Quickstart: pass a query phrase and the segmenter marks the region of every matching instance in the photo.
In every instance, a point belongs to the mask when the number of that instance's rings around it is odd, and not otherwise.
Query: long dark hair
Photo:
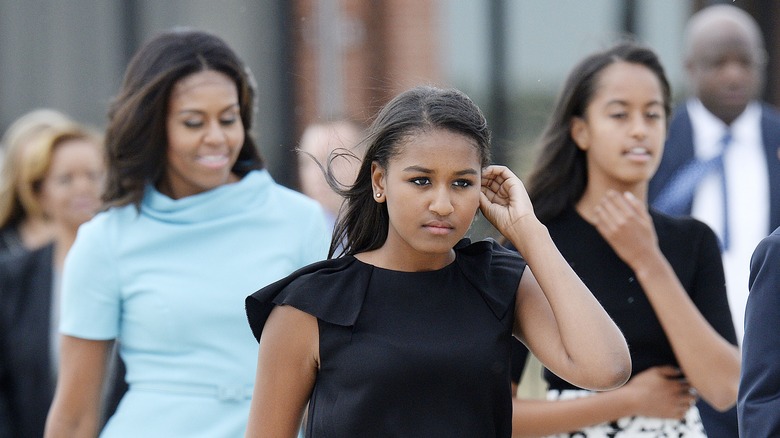
[[[587,168],[585,152],[578,148],[570,133],[571,122],[576,117],[583,117],[596,91],[601,73],[605,68],[616,62],[627,62],[644,66],[656,75],[662,87],[663,101],[667,122],[670,112],[671,89],[663,68],[656,54],[652,49],[633,42],[621,42],[606,50],[592,54],[581,61],[571,71],[557,100],[553,111],[543,132],[539,145],[539,155],[525,184],[537,216],[542,222],[546,222],[559,215],[568,207],[578,201],[584,192],[587,184]]]
[[[242,176],[254,169],[262,169],[264,165],[251,133],[251,129],[254,113],[255,83],[250,71],[232,49],[219,37],[202,31],[181,29],[162,33],[147,42],[138,50],[129,63],[119,94],[114,100],[108,113],[109,121],[106,136],[108,163],[107,187],[103,197],[109,205],[140,205],[146,184],[156,184],[164,174],[167,160],[167,139],[166,120],[171,90],[180,79],[199,71],[212,70],[223,73],[234,80],[237,88],[241,118],[245,133],[245,139],[232,171]]]
[[[419,86],[397,96],[382,108],[368,130],[366,141],[366,151],[354,184],[345,190],[330,178],[326,178],[333,189],[346,198],[335,227],[328,258],[333,257],[340,248],[342,255],[352,255],[381,247],[387,238],[389,219],[386,203],[375,202],[372,186],[371,172],[372,162],[387,169],[390,160],[400,152],[400,148],[414,135],[435,129],[444,129],[467,136],[476,142],[482,167],[490,163],[490,131],[481,110],[463,93],[454,89],[443,89],[427,86]]]

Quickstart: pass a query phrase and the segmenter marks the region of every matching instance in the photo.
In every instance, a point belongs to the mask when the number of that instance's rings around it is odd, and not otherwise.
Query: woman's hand
[[[480,208],[483,214],[497,230],[508,237],[507,233],[526,218],[535,218],[532,205],[524,186],[520,179],[507,167],[494,165],[483,168],[480,202]]]
[[[638,262],[653,255],[653,251],[658,251],[657,240],[652,220],[645,204],[629,192],[621,193],[610,190],[594,208],[592,218],[593,224],[599,232],[623,261],[630,266],[635,267]]]
[[[686,414],[690,407],[696,400],[695,392],[676,367],[668,366],[657,366],[646,370],[632,377],[620,391],[633,393],[632,398],[636,407],[636,415],[659,418],[682,419]]]

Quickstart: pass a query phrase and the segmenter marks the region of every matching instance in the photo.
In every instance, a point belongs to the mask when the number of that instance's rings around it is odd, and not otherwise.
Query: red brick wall
[[[394,95],[416,84],[438,84],[441,79],[438,44],[438,3],[434,0],[339,0],[338,5],[341,15],[354,25],[342,53],[342,93],[344,104],[344,116],[367,122],[381,105]],[[296,95],[296,124],[300,133],[305,125],[322,117],[318,112],[318,71],[316,29],[318,19],[316,15],[318,0],[294,0],[294,59]]]

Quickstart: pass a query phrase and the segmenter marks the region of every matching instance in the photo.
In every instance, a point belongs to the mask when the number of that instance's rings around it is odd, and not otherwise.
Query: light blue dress
[[[60,329],[66,335],[95,340],[120,339],[120,353],[126,364],[129,390],[103,432],[102,437],[244,437],[256,367],[258,346],[247,324],[244,305],[246,296],[300,267],[325,258],[330,235],[321,207],[314,201],[275,183],[266,171],[252,171],[239,182],[176,201],[148,187],[139,214],[134,206],[115,208],[100,214],[82,227],[65,263]]]

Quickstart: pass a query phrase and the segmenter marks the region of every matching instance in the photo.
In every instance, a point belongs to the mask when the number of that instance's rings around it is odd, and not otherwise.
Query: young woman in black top
[[[700,397],[717,409],[726,410],[736,402],[740,363],[725,290],[723,270],[716,237],[705,224],[690,218],[676,219],[648,209],[646,199],[648,184],[660,161],[663,150],[671,91],[660,62],[652,50],[633,43],[623,43],[585,58],[570,73],[541,141],[540,156],[528,180],[528,192],[539,220],[545,224],[562,254],[625,334],[632,356],[633,376],[626,385],[614,391],[594,394],[549,372],[544,373],[549,385],[548,400],[515,400],[514,424],[516,436],[662,436],[689,437],[705,436],[694,401]]]
[[[631,372],[628,351],[620,332],[557,251],[544,226],[536,218],[521,181],[504,166],[488,166],[490,136],[484,116],[468,97],[458,91],[422,87],[400,94],[382,109],[369,131],[366,153],[354,185],[346,191],[346,203],[331,242],[331,256],[340,246],[344,255],[312,265],[248,297],[247,308],[250,324],[261,345],[247,437],[295,437],[305,405],[309,405],[305,435],[349,437],[385,436],[510,437],[512,401],[509,382],[509,357],[512,334],[523,340],[548,367],[574,383],[599,391],[620,386]],[[464,238],[478,209],[519,249],[523,258],[490,240],[471,243]]]

